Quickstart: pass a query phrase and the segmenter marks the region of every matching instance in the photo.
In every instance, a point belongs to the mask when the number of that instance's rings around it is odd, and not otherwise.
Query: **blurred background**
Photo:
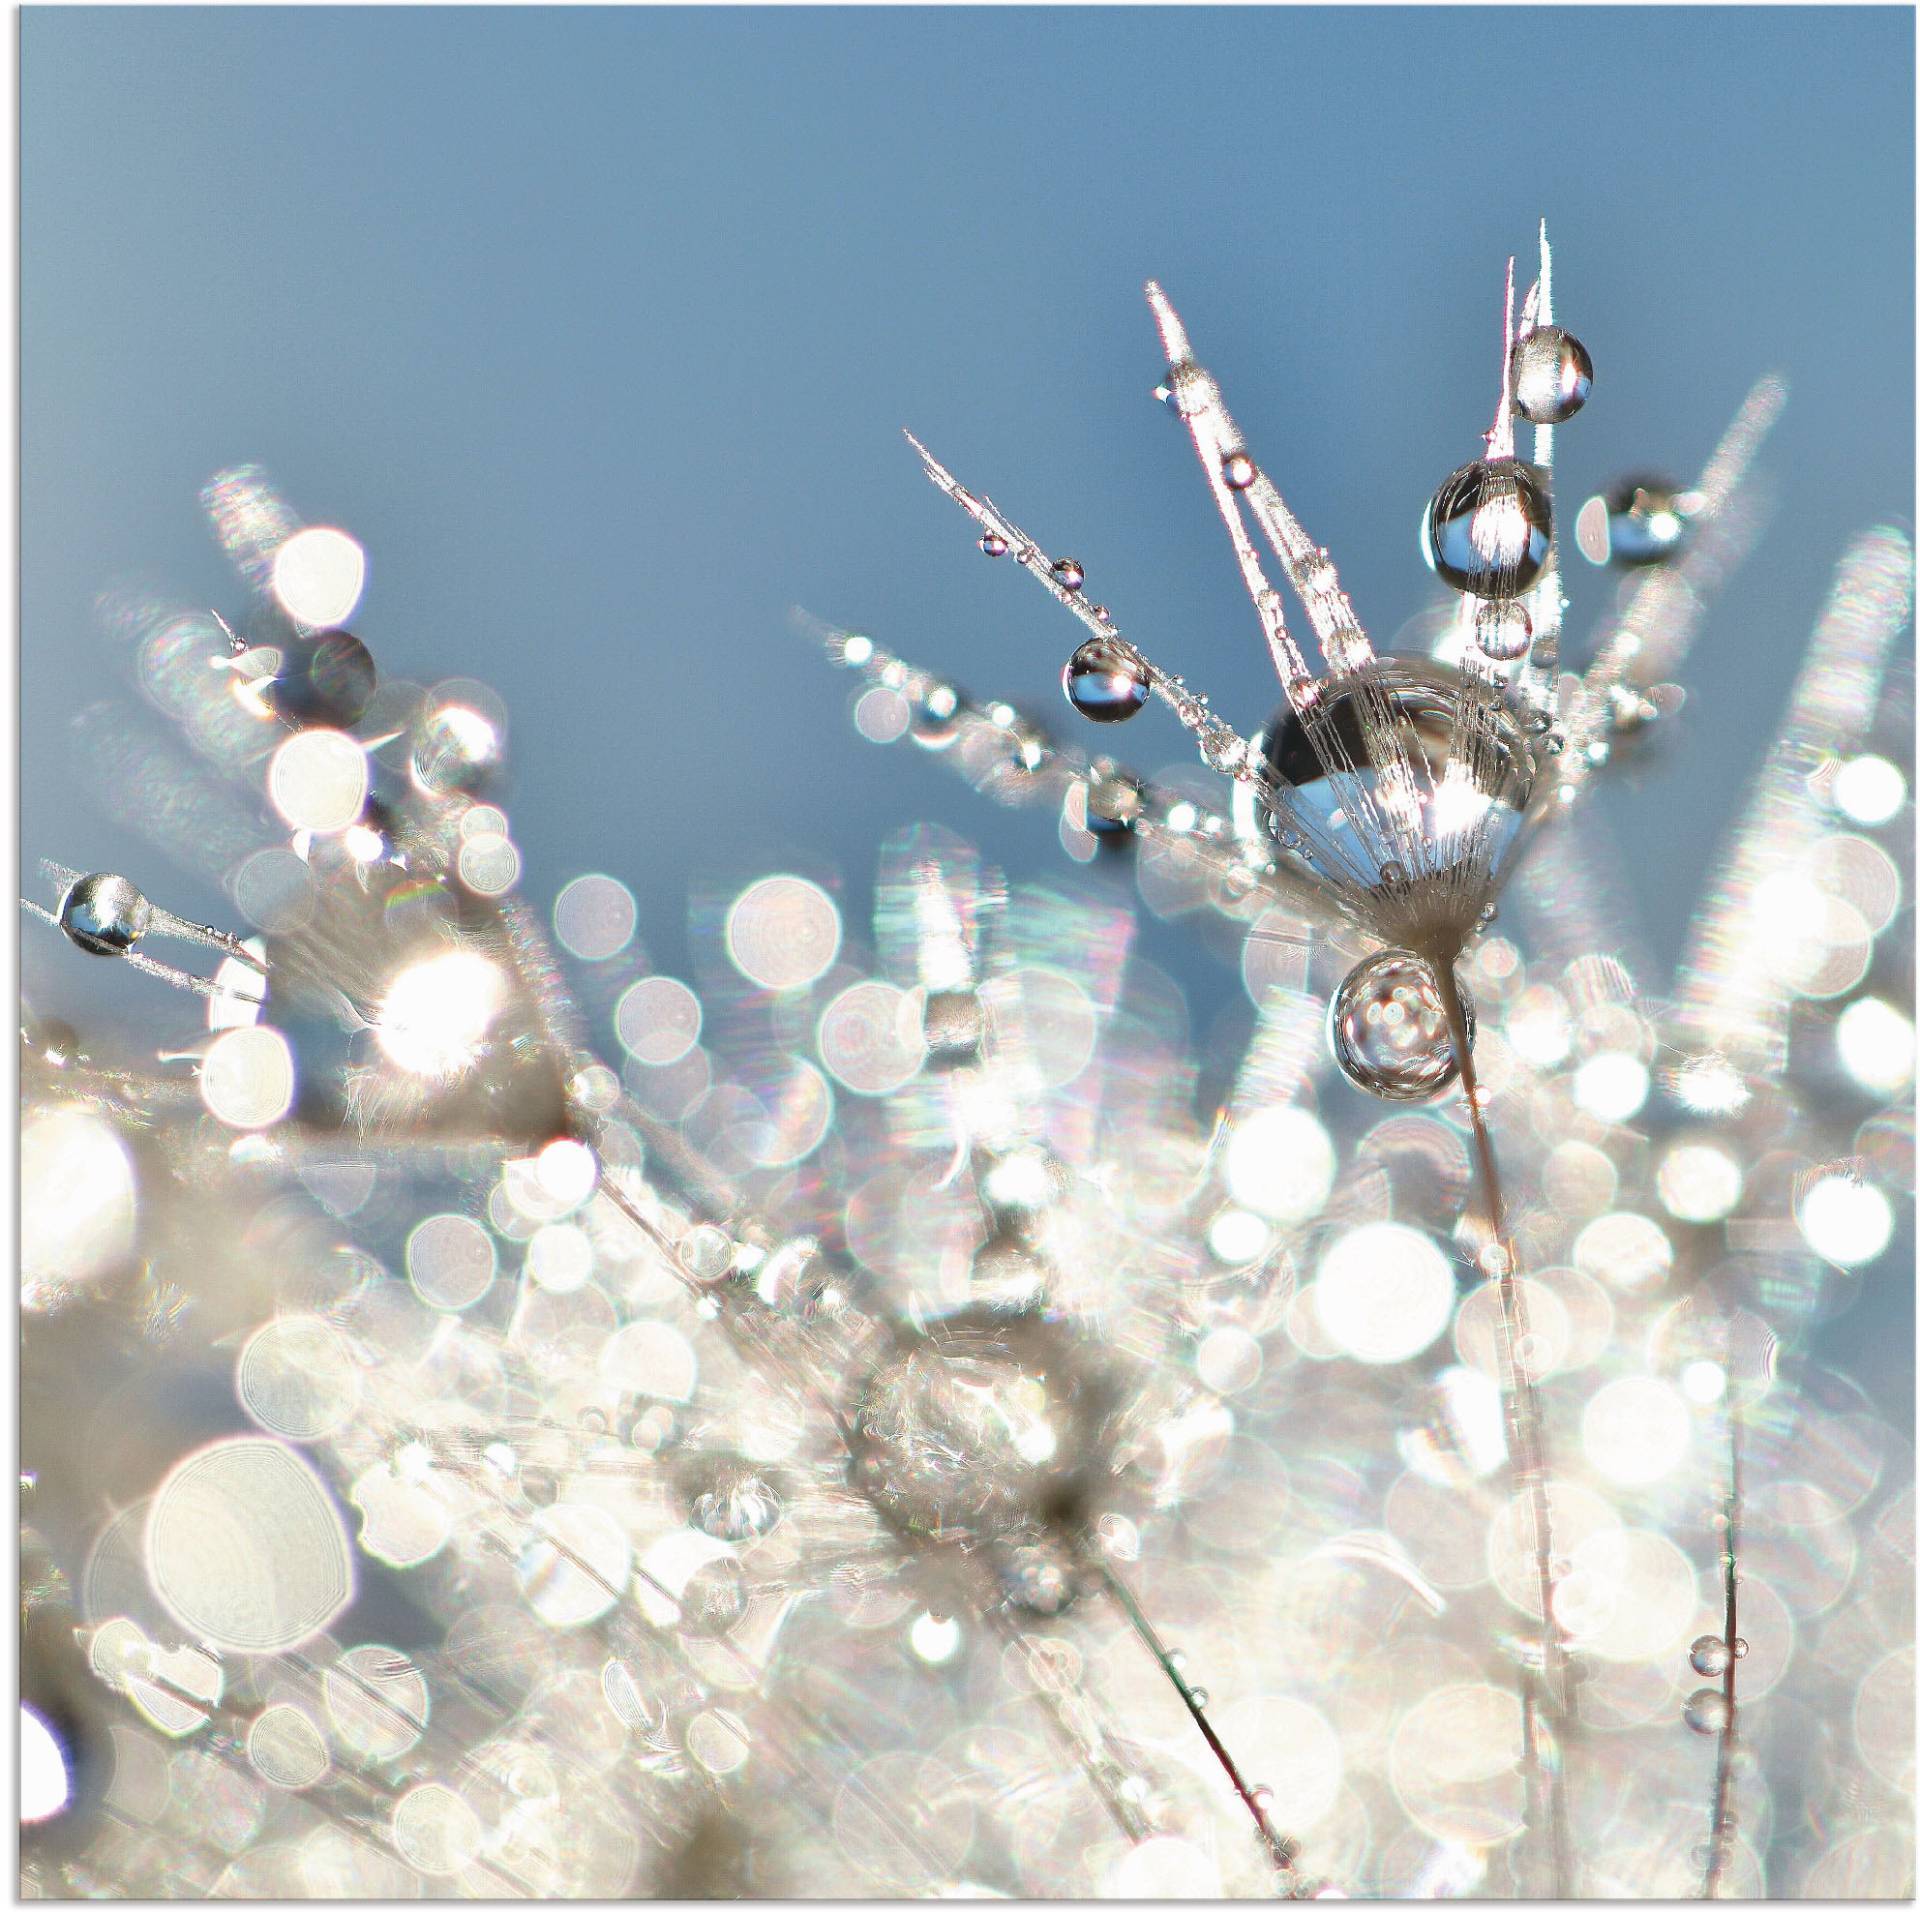
[[[535,905],[590,870],[629,884],[651,961],[684,974],[689,891],[777,869],[840,874],[849,921],[864,917],[877,841],[917,817],[947,822],[1017,876],[1065,868],[1049,822],[988,807],[934,763],[874,749],[846,721],[849,686],[791,626],[796,604],[1074,733],[1056,684],[1075,630],[1011,569],[982,562],[963,518],[918,477],[903,424],[1053,549],[1075,554],[1125,630],[1250,730],[1277,701],[1269,665],[1191,453],[1149,394],[1162,368],[1139,282],[1164,280],[1260,457],[1341,574],[1381,647],[1436,598],[1414,534],[1435,483],[1476,452],[1495,397],[1501,273],[1548,218],[1560,316],[1593,352],[1596,394],[1558,447],[1563,512],[1625,470],[1692,476],[1757,374],[1783,371],[1794,395],[1766,455],[1780,507],[1754,556],[1718,600],[1686,671],[1690,701],[1659,749],[1601,796],[1662,984],[1775,722],[1844,541],[1870,522],[1910,523],[1913,489],[1914,15],[1898,8],[1266,10],[27,9],[22,18],[22,881],[36,897],[35,860],[121,871],[189,918],[235,924],[233,903],[116,822],[71,722],[126,675],[95,601],[131,578],[222,608],[238,595],[196,503],[216,468],[257,459],[307,519],[351,529],[371,558],[356,630],[391,675],[484,678],[512,712],[510,812]],[[197,1027],[196,1007],[30,927],[21,972],[36,1005],[92,1031]],[[1890,1402],[1910,1401],[1910,1250],[1903,1234],[1830,1349]],[[1141,948],[1183,986],[1197,1031],[1247,1015],[1238,981],[1179,925],[1148,924]],[[1156,710],[1123,739],[1137,768],[1190,762],[1182,733]],[[1570,557],[1569,661],[1615,587]]]

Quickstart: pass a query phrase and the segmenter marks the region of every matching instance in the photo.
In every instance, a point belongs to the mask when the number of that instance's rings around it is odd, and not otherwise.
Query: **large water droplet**
[[[1731,1710],[1724,1694],[1719,1688],[1703,1687],[1696,1690],[1687,1700],[1683,1714],[1686,1723],[1693,1731],[1704,1734],[1717,1735],[1726,1731],[1731,1715]]]
[[[930,1538],[972,1540],[1023,1528],[1066,1512],[1091,1454],[1096,1394],[1078,1367],[1070,1341],[1053,1325],[1037,1318],[955,1317],[882,1362],[861,1388],[853,1416],[852,1478],[887,1518],[909,1532]]]
[[[696,1468],[688,1484],[689,1523],[710,1537],[734,1543],[763,1536],[777,1525],[784,1510],[782,1496],[762,1468],[750,1462],[723,1456]]]
[[[1079,646],[1064,669],[1062,682],[1065,695],[1076,710],[1093,721],[1104,723],[1123,721],[1137,713],[1148,700],[1150,683],[1138,657],[1126,645],[1097,636]]]
[[[1732,1656],[1725,1640],[1717,1636],[1702,1636],[1694,1641],[1690,1649],[1689,1660],[1694,1671],[1703,1676],[1716,1677],[1724,1674],[1731,1661]]]
[[[1513,402],[1522,417],[1534,424],[1557,425],[1577,413],[1590,395],[1593,377],[1592,361],[1583,344],[1558,326],[1542,326],[1525,335],[1514,345],[1511,363]]]
[[[1253,460],[1243,449],[1226,453],[1221,462],[1222,479],[1228,487],[1235,490],[1244,490],[1251,487],[1256,476],[1256,468]]]
[[[321,633],[310,640],[290,639],[281,646],[281,662],[268,694],[274,710],[292,724],[344,728],[356,722],[366,710],[377,685],[377,671],[371,654],[359,639],[343,629]]]
[[[1051,574],[1055,582],[1067,591],[1077,591],[1083,586],[1085,579],[1084,569],[1078,561],[1069,557],[1061,557],[1052,563]]]
[[[1530,587],[1549,554],[1551,507],[1546,487],[1534,469],[1515,460],[1478,461],[1458,469],[1445,480],[1429,502],[1421,526],[1421,551],[1430,568],[1452,588],[1478,596],[1509,597]]]
[[[1638,476],[1620,480],[1597,501],[1604,514],[1605,542],[1598,561],[1610,561],[1626,569],[1661,563],[1681,549],[1689,526],[1680,489],[1663,478]],[[1581,547],[1593,559],[1600,539],[1591,536]],[[1583,519],[1594,506],[1583,507]]]
[[[1089,778],[1086,797],[1086,828],[1096,836],[1114,838],[1127,836],[1133,829],[1141,813],[1142,793],[1139,785],[1128,776],[1096,769],[1095,774]]]
[[[1268,820],[1283,841],[1296,816],[1317,824],[1315,834],[1340,846],[1343,859],[1377,882],[1380,860],[1396,860],[1424,872],[1444,870],[1471,851],[1494,872],[1513,843],[1534,784],[1535,760],[1518,717],[1503,695],[1478,692],[1472,752],[1456,771],[1451,761],[1466,680],[1459,670],[1429,658],[1381,656],[1362,673],[1324,679],[1315,686],[1309,720],[1290,707],[1279,713],[1258,745],[1273,776],[1294,789]],[[1353,828],[1347,806],[1361,801],[1388,823],[1394,839],[1379,845]],[[1411,785],[1387,790],[1378,759],[1398,751],[1410,767]],[[1392,726],[1385,736],[1378,719],[1383,708]]]
[[[128,952],[152,924],[152,906],[140,891],[124,877],[106,872],[80,876],[62,898],[58,912],[60,927],[77,947],[96,956],[115,957]]]
[[[1329,1008],[1329,1037],[1335,1061],[1351,1083],[1372,1095],[1395,1101],[1425,1101],[1438,1094],[1455,1079],[1459,1067],[1432,966],[1409,951],[1388,948],[1369,956],[1348,973]],[[1475,1021],[1472,1003],[1462,991],[1470,1042]]]
[[[1009,549],[1007,539],[994,532],[987,532],[978,541],[979,547],[985,555],[991,558],[1003,557]]]

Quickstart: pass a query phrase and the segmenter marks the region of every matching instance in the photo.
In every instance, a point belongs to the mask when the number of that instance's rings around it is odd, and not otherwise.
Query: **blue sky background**
[[[788,628],[796,603],[1071,725],[1056,683],[1072,634],[1039,593],[976,555],[959,515],[923,482],[898,434],[905,423],[1050,545],[1077,554],[1124,627],[1248,728],[1276,701],[1270,671],[1192,457],[1148,395],[1162,366],[1138,286],[1154,273],[1178,300],[1243,425],[1383,643],[1434,593],[1415,549],[1419,508],[1488,420],[1501,269],[1545,214],[1557,239],[1556,298],[1598,364],[1595,398],[1559,448],[1569,501],[1628,467],[1693,472],[1756,374],[1784,370],[1795,395],[1769,455],[1786,507],[1715,613],[1687,671],[1693,699],[1665,757],[1605,797],[1659,960],[1670,963],[1848,534],[1912,510],[1914,15],[1902,8],[1223,10],[25,10],[22,19],[22,857],[129,870],[181,912],[226,922],[231,904],[127,836],[99,807],[66,725],[118,668],[90,607],[112,577],[148,573],[216,605],[233,598],[194,501],[214,468],[258,458],[308,519],[345,524],[369,545],[372,581],[355,627],[395,675],[484,677],[514,714],[512,814],[535,902],[588,869],[625,878],[656,961],[680,968],[689,879],[835,863],[858,915],[878,839],[921,816],[957,826],[1018,875],[1063,869],[1046,822],[987,808],[934,764],[861,744],[845,721],[846,686]],[[150,987],[29,936],[23,975],[50,1006],[153,1014]],[[1204,1011],[1238,984],[1173,930],[1147,943]],[[1180,732],[1155,711],[1125,737],[1146,767],[1186,761]],[[1576,639],[1611,587],[1574,561]]]

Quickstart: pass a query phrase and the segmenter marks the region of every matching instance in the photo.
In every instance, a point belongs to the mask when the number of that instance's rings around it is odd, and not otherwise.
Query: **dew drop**
[[[1514,344],[1511,362],[1513,402],[1522,417],[1534,424],[1550,425],[1562,423],[1579,411],[1590,395],[1593,377],[1592,360],[1581,342],[1558,326],[1543,326],[1531,331]]]
[[[1530,466],[1506,459],[1477,461],[1455,471],[1443,482],[1427,506],[1421,525],[1421,552],[1433,572],[1456,590],[1481,597],[1508,597],[1529,587],[1544,565],[1550,545],[1551,505],[1541,478]]]
[[[1724,1693],[1716,1687],[1701,1687],[1691,1695],[1685,1705],[1683,1716],[1688,1727],[1701,1734],[1717,1735],[1726,1731],[1730,1718],[1730,1709]]]
[[[152,923],[152,906],[141,892],[125,878],[108,872],[82,876],[69,887],[57,911],[61,929],[79,949],[98,956],[117,957],[131,950]]]
[[[1636,476],[1620,480],[1602,496],[1606,537],[1605,557],[1620,567],[1633,568],[1660,563],[1673,556],[1686,539],[1687,519],[1679,489],[1668,481],[1655,477]]]
[[[1253,484],[1256,474],[1256,467],[1250,456],[1243,449],[1226,453],[1221,462],[1222,479],[1228,487],[1235,490],[1246,490]]]
[[[1189,1696],[1192,1706],[1197,1710],[1204,1710],[1209,1703],[1210,1697],[1208,1690],[1203,1687],[1196,1686],[1189,1688]]]
[[[1505,663],[1517,661],[1525,656],[1531,647],[1533,634],[1530,616],[1524,604],[1514,599],[1484,599],[1478,605],[1475,616],[1474,641],[1479,651],[1490,659]]]
[[[1085,579],[1084,569],[1077,560],[1069,557],[1062,557],[1055,560],[1051,567],[1051,574],[1055,582],[1068,591],[1077,591],[1083,586]]]
[[[1733,1644],[1733,1657],[1737,1660],[1743,1660],[1747,1657],[1749,1650],[1749,1643],[1743,1638],[1736,1638]]]
[[[1218,392],[1211,375],[1189,359],[1170,368],[1162,385],[1156,388],[1156,393],[1175,416],[1183,418],[1195,416],[1205,411],[1217,400]]]
[[[929,752],[941,752],[952,744],[958,734],[959,695],[950,685],[935,684],[913,705],[910,718],[910,733],[915,743]]]
[[[999,558],[1005,556],[1009,548],[1007,540],[997,533],[987,532],[977,542],[982,552],[990,558]]]
[[[1721,1637],[1708,1635],[1696,1638],[1689,1651],[1690,1664],[1695,1672],[1705,1677],[1717,1677],[1723,1674],[1731,1662],[1732,1657],[1725,1641]]]
[[[322,632],[310,640],[292,640],[281,647],[281,662],[267,695],[274,712],[292,724],[344,728],[358,721],[372,700],[378,676],[371,653],[359,639],[343,629]]]
[[[1440,1093],[1455,1079],[1459,1067],[1431,965],[1407,950],[1388,948],[1367,957],[1348,974],[1329,1009],[1329,1037],[1335,1061],[1353,1086],[1389,1101],[1425,1101]],[[1470,1042],[1474,1024],[1473,1007],[1462,991]]]
[[[1094,637],[1078,647],[1063,670],[1062,684],[1069,702],[1084,716],[1101,724],[1123,721],[1137,713],[1149,699],[1148,677],[1137,656],[1129,648],[1106,637]]]
[[[1142,795],[1139,785],[1128,778],[1117,774],[1097,774],[1088,781],[1086,803],[1086,827],[1093,835],[1105,837],[1122,837],[1131,832],[1140,815]]]

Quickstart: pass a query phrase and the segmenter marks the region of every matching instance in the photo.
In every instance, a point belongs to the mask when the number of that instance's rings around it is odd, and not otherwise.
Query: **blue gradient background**
[[[109,822],[67,740],[68,719],[120,672],[90,608],[111,578],[145,573],[222,606],[234,592],[197,515],[196,488],[221,464],[260,459],[306,518],[349,526],[371,549],[371,583],[355,626],[395,675],[478,674],[501,690],[515,719],[511,812],[535,902],[592,868],[629,882],[654,959],[682,968],[688,883],[830,860],[860,916],[879,837],[915,817],[944,819],[1018,874],[1062,868],[1048,822],[988,808],[932,762],[863,745],[845,721],[847,686],[788,627],[794,603],[1071,724],[1055,685],[1073,633],[1017,572],[980,561],[961,518],[916,475],[903,423],[1053,547],[1075,552],[1124,627],[1248,728],[1276,701],[1268,664],[1190,452],[1147,396],[1162,367],[1138,285],[1164,279],[1249,435],[1383,642],[1433,596],[1413,535],[1430,488],[1475,450],[1492,402],[1500,272],[1545,214],[1557,239],[1557,302],[1598,363],[1596,395],[1559,450],[1569,500],[1630,466],[1692,474],[1756,374],[1786,371],[1795,397],[1768,453],[1786,508],[1715,611],[1687,670],[1693,698],[1664,755],[1605,794],[1658,961],[1671,963],[1848,534],[1912,508],[1914,16],[1905,9],[919,10],[44,10],[22,14],[22,855],[130,871],[173,909],[224,922],[232,905]],[[36,1002],[70,1016],[194,1019],[185,1003],[30,935],[22,970]],[[1198,1029],[1241,1001],[1238,982],[1174,928],[1150,926],[1145,948],[1186,986]],[[1125,739],[1145,767],[1188,759],[1172,720],[1152,712]],[[1575,561],[1572,651],[1611,587]],[[1893,1255],[1876,1280],[1911,1305]]]

